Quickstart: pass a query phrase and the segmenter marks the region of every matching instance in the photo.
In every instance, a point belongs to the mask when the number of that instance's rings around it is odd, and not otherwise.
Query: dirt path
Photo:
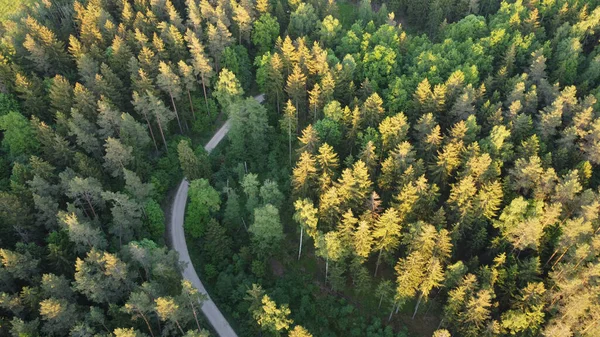
[[[198,276],[191,261],[185,238],[183,225],[189,185],[188,181],[184,178],[181,182],[178,188],[172,205],[168,231],[171,248],[177,251],[179,255],[179,259],[185,266],[182,272],[184,279],[188,280],[202,293],[206,295],[207,299],[202,304],[201,310],[217,333],[221,337],[238,337],[227,321],[210,297]],[[205,146],[205,150],[210,153],[222,140],[228,132],[231,126],[229,119],[214,135],[210,141]],[[264,95],[259,95],[254,97],[260,104],[264,99]]]

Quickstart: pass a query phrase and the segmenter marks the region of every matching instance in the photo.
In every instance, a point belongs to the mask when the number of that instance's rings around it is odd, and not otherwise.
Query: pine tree
[[[359,159],[364,162],[367,168],[370,175],[372,176],[376,176],[376,171],[379,161],[377,153],[377,149],[373,143],[373,141],[368,141],[365,145],[360,154]]]
[[[200,42],[200,41],[197,37],[192,31],[188,30],[185,37],[192,56],[192,65],[194,69],[194,74],[200,77],[203,89],[206,107],[209,114],[210,114],[210,110],[208,104],[206,87],[208,83],[214,74],[213,69],[208,58],[204,52],[204,46]]]
[[[316,131],[312,126],[313,125],[308,125],[302,132],[302,136],[298,138],[301,144],[303,144],[298,148],[298,153],[307,152],[311,154],[316,154],[317,150],[319,146],[320,140]]]
[[[293,104],[289,99],[284,109],[284,113],[280,121],[280,127],[283,132],[288,134],[289,156],[289,163],[292,167],[292,139],[297,137],[298,118],[297,111]],[[292,138],[292,134],[294,137]]]
[[[171,65],[164,63],[166,62],[161,61],[159,65],[159,74],[157,77],[157,84],[164,92],[169,94],[171,101],[174,113],[178,123],[180,131],[183,133],[183,129],[180,121],[175,102],[175,99],[179,99],[181,95],[181,81],[178,75],[173,72]]]
[[[23,45],[30,54],[26,56],[32,61],[35,66],[36,70],[46,75],[56,72],[64,74],[70,65],[68,61],[68,57],[65,51],[64,42],[59,40],[53,31],[41,24],[31,16],[27,16],[27,18],[23,18],[22,22],[28,30]]]
[[[294,102],[297,111],[301,102],[305,98],[306,92],[306,77],[301,69],[298,65],[294,65],[293,71],[287,79],[286,86],[286,91],[290,97]]]
[[[281,223],[279,214],[279,210],[272,205],[268,204],[262,207],[254,209],[254,222],[248,229],[252,236],[252,240],[259,256],[268,257],[277,252],[284,237],[282,224]]]
[[[337,155],[332,147],[326,143],[320,146],[316,158],[319,169],[319,173],[323,176],[325,175],[331,178],[334,176],[335,172],[339,165],[339,160]]]
[[[279,56],[276,52],[272,57],[269,64],[267,74],[267,81],[268,85],[267,93],[275,94],[277,107],[279,114],[280,108],[280,97],[283,98],[283,90],[284,80],[282,72],[283,68],[283,65]]]
[[[60,75],[56,75],[52,80],[52,84],[49,90],[49,98],[51,107],[57,112],[69,113],[73,104],[73,88],[67,79]]]
[[[448,258],[450,254],[452,246],[449,239],[448,232],[444,229],[437,231],[432,225],[422,224],[418,236],[414,237],[411,243],[410,248],[411,253],[405,258],[400,258],[395,268],[397,273],[397,286],[396,297],[397,305],[401,306],[404,302],[417,294],[419,295],[413,316],[417,313],[420,303],[423,298],[427,299],[432,289],[441,285],[444,278],[444,274],[443,265]]]
[[[86,296],[88,299],[97,303],[114,303],[123,299],[129,284],[131,281],[127,265],[115,255],[110,253],[100,251],[96,249],[92,249],[84,259],[77,258],[76,263],[75,281],[73,285],[76,290]]]
[[[95,121],[98,107],[96,98],[93,93],[84,86],[79,83],[76,83],[74,89],[74,100],[73,107],[80,113],[89,121]]]
[[[141,317],[145,323],[149,333],[154,337],[155,336],[152,329],[150,322],[150,316],[154,310],[150,296],[146,292],[142,291],[137,291],[131,293],[127,301],[124,306],[121,310],[127,314],[131,315],[132,320],[136,320]]]
[[[430,84],[427,78],[424,78],[419,84],[414,94],[415,105],[418,112],[423,113],[427,113],[434,112],[435,107],[434,98],[433,92]]]
[[[149,107],[148,102],[147,96],[140,96],[135,90],[133,94],[133,99],[132,103],[136,111],[143,116],[144,120],[145,120],[156,150],[158,152],[158,147],[156,141],[150,121],[151,112]]]
[[[178,302],[173,297],[168,296],[166,297],[159,297],[154,300],[155,305],[154,309],[161,321],[173,324],[175,324],[177,328],[181,333],[182,335],[186,335],[181,325],[184,322],[179,322],[183,319],[184,313]]]
[[[373,93],[372,95],[367,98],[362,107],[362,112],[361,110],[363,120],[366,125],[372,127],[376,127],[384,114],[383,101],[377,93]]]
[[[309,107],[312,112],[313,116],[313,122],[316,123],[318,118],[318,108],[319,110],[322,104],[322,94],[320,86],[317,82],[313,88],[313,89],[308,92],[309,96]]]
[[[241,100],[244,93],[239,82],[234,73],[225,68],[223,68],[219,75],[219,78],[215,87],[215,91],[213,94],[216,98],[221,106],[227,111],[230,106],[235,103]]]
[[[133,148],[130,146],[123,145],[119,140],[111,137],[108,137],[104,146],[105,150],[104,163],[104,167],[110,172],[111,176],[115,177],[120,176],[125,168],[130,162],[132,158],[132,154]]]
[[[69,136],[75,136],[77,145],[90,154],[98,154],[100,150],[100,144],[94,124],[88,120],[76,109],[72,109],[71,114],[71,118],[68,122],[69,132]]]
[[[195,0],[186,0],[186,10],[188,18],[187,24],[196,34],[200,34],[202,30],[202,14],[200,9],[199,2]]]
[[[317,177],[317,173],[316,162],[314,158],[310,153],[305,151],[300,156],[300,158],[296,164],[296,166],[293,170],[292,177],[292,184],[294,188],[294,193],[300,196],[307,196],[312,194],[311,191],[316,181]]]
[[[242,36],[244,36],[246,40],[249,40],[249,33],[252,28],[252,18],[249,12],[241,5],[238,5],[234,7],[233,13],[234,11],[233,19],[237,25],[238,33],[238,44],[242,44]]]
[[[285,75],[286,77],[290,75],[294,66],[299,62],[299,55],[296,50],[296,48],[293,43],[290,37],[286,36],[280,48],[283,66],[285,70]]]
[[[90,223],[81,219],[74,213],[67,213],[63,211],[59,211],[58,215],[59,223],[63,228],[67,229],[69,240],[76,244],[75,249],[80,253],[86,252],[93,248],[102,249],[106,248],[107,244],[105,237],[100,228],[95,227]]]
[[[196,119],[192,100],[191,96],[191,92],[196,91],[196,80],[193,67],[189,65],[184,61],[180,59],[178,66],[179,73],[183,87],[186,90],[190,106],[190,111],[191,109],[193,119]]]
[[[146,91],[146,98],[147,102],[145,106],[149,114],[153,114],[160,131],[166,151],[168,152],[168,149],[164,132],[165,128],[168,124],[176,115],[166,107],[162,101],[151,93]]]
[[[367,221],[361,220],[358,224],[357,228],[353,236],[354,251],[357,256],[363,259],[367,259],[370,254],[373,243],[373,239],[371,226]]]
[[[23,101],[22,106],[24,115],[29,116],[33,115],[50,120],[49,116],[46,116],[43,112],[47,106],[46,99],[42,85],[37,77],[28,76],[18,71],[15,75],[15,90]]]
[[[111,52],[108,59],[108,63],[113,71],[122,79],[125,79],[128,73],[128,66],[130,59],[134,56],[129,46],[123,38],[118,35],[116,35],[113,40],[110,49]]]
[[[313,337],[313,335],[300,325],[296,325],[289,333],[289,337]]]
[[[178,154],[180,165],[185,176],[190,181],[202,178],[207,178],[210,171],[210,167],[209,167],[207,162],[201,160],[194,152],[190,146],[189,142],[185,140],[181,140],[177,146]]]
[[[218,72],[220,69],[220,63],[221,55],[224,49],[232,43],[231,33],[229,31],[226,25],[220,20],[215,25],[211,24],[208,25],[207,37],[208,35],[208,46],[213,58],[215,61],[215,67]]]
[[[303,234],[305,229],[311,238],[316,238],[317,232],[317,225],[318,221],[317,210],[313,205],[310,199],[298,199],[294,204],[295,210],[294,216],[294,220],[298,222],[300,226],[300,239],[298,255],[298,260],[300,259],[302,250]]]
[[[393,208],[388,208],[379,219],[374,223],[373,236],[375,242],[374,247],[375,249],[379,248],[379,252],[374,276],[376,276],[378,268],[380,263],[381,255],[383,251],[389,252],[395,250],[398,246],[400,242],[401,230],[400,217],[397,211]]]
[[[402,112],[390,117],[386,117],[379,125],[379,131],[381,135],[382,143],[383,147],[383,151],[388,151],[394,148],[406,139],[410,125],[409,125],[406,117]]]

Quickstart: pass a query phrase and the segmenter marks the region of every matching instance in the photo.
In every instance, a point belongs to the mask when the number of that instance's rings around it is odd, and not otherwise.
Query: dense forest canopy
[[[215,336],[200,309],[205,296],[182,278],[178,254],[169,248],[165,230],[175,189],[185,176],[190,182],[184,228],[191,257],[210,294],[239,336],[465,336],[600,337],[600,9],[598,0],[395,0],[391,1],[277,0],[43,0],[3,15],[0,31],[0,336]],[[202,146],[227,119],[230,127],[227,140],[209,154]],[[251,97],[264,93],[263,104]]]

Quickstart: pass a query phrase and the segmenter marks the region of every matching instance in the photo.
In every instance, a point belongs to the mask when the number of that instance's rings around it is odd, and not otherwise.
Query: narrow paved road
[[[179,260],[184,264],[183,277],[191,282],[199,291],[207,296],[207,300],[204,301],[201,309],[204,314],[214,329],[220,337],[238,337],[208,294],[197,274],[191,261],[185,238],[183,225],[189,185],[188,181],[184,178],[179,185],[171,210],[171,216],[169,224],[170,230],[169,229],[171,248],[179,252]],[[228,132],[231,126],[230,120],[227,120],[225,124],[218,130],[212,138],[205,146],[206,152],[211,152],[220,142]],[[259,102],[264,101],[264,95],[253,97]]]

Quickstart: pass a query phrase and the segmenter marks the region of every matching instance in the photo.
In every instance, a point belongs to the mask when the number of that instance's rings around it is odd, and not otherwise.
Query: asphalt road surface
[[[171,210],[171,216],[169,224],[170,228],[168,232],[170,235],[171,248],[177,251],[179,255],[179,259],[184,265],[183,275],[184,279],[189,280],[199,291],[207,296],[207,300],[203,302],[201,310],[219,336],[222,337],[237,337],[237,335],[226,320],[208,294],[192,264],[186,242],[183,225],[189,185],[188,181],[184,178],[179,185]],[[220,142],[228,132],[231,126],[230,120],[227,120],[225,124],[218,130],[212,138],[205,146],[205,150],[210,153]],[[260,103],[264,100],[264,95],[253,97]]]

